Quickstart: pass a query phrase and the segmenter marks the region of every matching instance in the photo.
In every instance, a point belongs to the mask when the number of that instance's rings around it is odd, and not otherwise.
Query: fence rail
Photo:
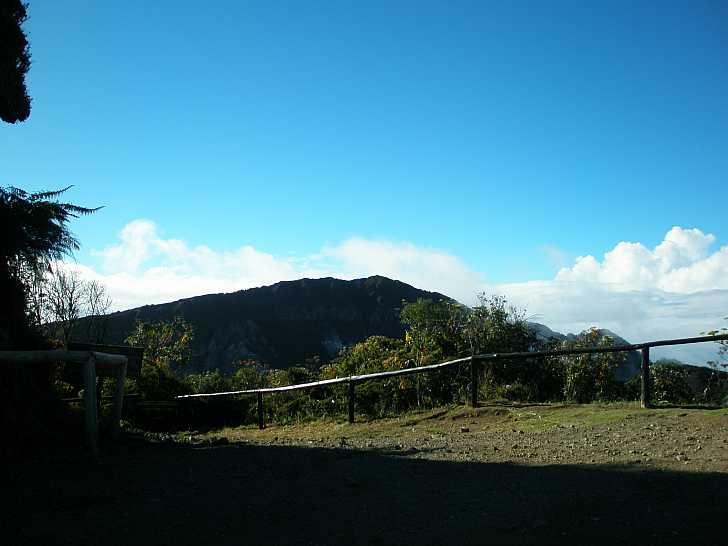
[[[606,347],[589,347],[569,349],[560,349],[544,351],[480,354],[431,365],[362,375],[355,375],[280,387],[242,390],[177,396],[176,399],[206,398],[223,396],[246,395],[257,394],[258,427],[264,429],[263,395],[274,393],[309,389],[327,386],[348,384],[348,418],[351,424],[354,420],[354,403],[355,385],[366,381],[384,379],[397,376],[425,373],[445,368],[469,363],[471,375],[470,388],[471,407],[478,407],[478,371],[483,362],[501,359],[541,359],[549,357],[640,350],[642,359],[641,366],[641,404],[643,408],[649,407],[651,395],[650,390],[649,352],[651,347],[689,344],[722,341],[728,340],[728,334],[652,341],[644,343]]]

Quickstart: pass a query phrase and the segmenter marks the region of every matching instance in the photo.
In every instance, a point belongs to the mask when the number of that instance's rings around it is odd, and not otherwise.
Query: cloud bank
[[[608,285],[614,290],[646,290],[659,289],[667,292],[685,294],[715,289],[728,289],[728,245],[709,255],[709,248],[716,239],[712,234],[705,234],[698,229],[685,229],[675,226],[667,233],[663,241],[651,250],[640,243],[620,242],[599,261],[590,255],[578,257],[572,267],[561,268],[556,277],[557,281],[593,282]]]
[[[440,292],[472,305],[478,292],[504,294],[536,320],[562,332],[577,332],[594,325],[611,329],[632,342],[663,338],[690,336],[723,325],[722,318],[728,315],[728,245],[711,252],[716,237],[694,228],[673,227],[656,247],[651,249],[638,242],[620,242],[600,259],[590,255],[576,257],[571,265],[560,269],[554,279],[506,284],[489,284],[483,274],[472,269],[460,258],[444,251],[401,242],[352,238],[308,256],[295,258],[275,256],[250,246],[242,246],[234,251],[219,252],[203,245],[191,247],[185,241],[163,237],[157,225],[149,220],[135,220],[124,227],[116,244],[94,253],[100,259],[98,268],[76,263],[65,263],[86,278],[95,278],[106,285],[118,309],[165,302],[207,293],[228,292],[304,277],[312,278],[330,276],[349,279],[378,274],[397,279],[421,288]],[[708,345],[662,349],[655,356],[671,355],[698,363],[714,357],[715,349]]]

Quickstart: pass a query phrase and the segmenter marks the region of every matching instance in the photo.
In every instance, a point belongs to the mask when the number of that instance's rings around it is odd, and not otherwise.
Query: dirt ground
[[[229,429],[204,433],[192,431],[169,436],[130,432],[122,445],[107,446],[97,462],[72,454],[46,456],[5,467],[3,497],[13,502],[2,513],[2,535],[6,544],[462,544],[728,544],[728,502],[728,410],[676,409],[642,410],[632,405],[546,406],[492,405],[476,409],[458,408],[424,412],[393,419],[354,423],[317,422],[297,426]]]

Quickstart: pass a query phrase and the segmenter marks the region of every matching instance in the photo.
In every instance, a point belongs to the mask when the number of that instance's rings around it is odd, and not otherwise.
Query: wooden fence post
[[[354,423],[355,398],[355,384],[353,381],[349,381],[348,386],[348,423]]]
[[[127,363],[125,362],[118,367],[116,377],[116,382],[113,400],[111,422],[112,436],[115,440],[119,437],[120,431],[120,422],[122,417],[122,413],[127,367]]]
[[[263,396],[261,392],[257,392],[257,410],[258,424],[260,430],[265,428],[264,420],[263,405]]]
[[[96,384],[95,355],[90,351],[88,360],[83,364],[84,388],[85,415],[86,425],[86,438],[87,444],[94,456],[98,454],[98,432]]]
[[[478,407],[478,395],[479,363],[477,359],[471,356],[471,364],[470,368],[471,374],[471,390],[470,394],[471,402],[471,407],[476,408]]]
[[[650,364],[649,347],[645,347],[641,349],[642,358],[641,369],[641,408],[650,408],[651,392],[650,371],[649,364]]]

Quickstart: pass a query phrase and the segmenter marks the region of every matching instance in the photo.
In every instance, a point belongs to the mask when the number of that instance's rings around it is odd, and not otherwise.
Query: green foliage
[[[512,401],[520,401],[518,402],[530,401],[536,399],[536,394],[533,383],[528,383],[516,382],[514,383],[504,385],[502,389],[502,396],[506,399]]]
[[[56,394],[59,398],[73,398],[77,396],[76,388],[71,384],[61,379],[56,379],[53,384],[54,390]]]
[[[407,360],[407,354],[405,350],[405,344],[400,340],[390,338],[383,336],[372,336],[354,345],[343,349],[332,364],[323,368],[322,373],[323,378],[336,377],[374,373],[382,371],[395,370],[404,368]]]
[[[454,302],[422,300],[404,306],[402,313],[403,322],[409,327],[404,341],[407,353],[417,366],[434,363],[449,357],[498,352],[515,352],[532,350],[537,344],[536,336],[529,327],[524,312],[508,304],[505,297],[479,294],[477,305],[471,309]],[[464,399],[469,383],[469,374],[462,370],[447,370],[414,378],[417,405],[451,402]],[[502,386],[514,383],[528,385],[529,392],[536,393],[538,389],[529,376],[533,370],[533,366],[524,367],[523,361],[501,361],[487,363],[484,370],[485,380],[481,382],[482,389],[498,396],[502,395]]]
[[[462,355],[483,354],[511,352],[523,352],[539,348],[536,336],[527,323],[524,311],[508,304],[505,297],[479,294],[477,305],[466,311],[460,332]],[[482,373],[479,383],[481,396],[492,398],[521,399],[525,396],[535,399],[543,399],[549,395],[541,386],[538,378],[545,375],[550,368],[543,368],[540,363],[520,359],[508,360],[501,359],[496,361],[486,361],[482,367]],[[464,391],[468,385],[461,380],[460,390]]]
[[[137,383],[140,392],[144,398],[152,400],[165,400],[170,399],[177,395],[188,393],[190,388],[189,383],[176,375],[175,370],[188,366],[191,355],[191,345],[194,334],[193,327],[179,316],[172,321],[162,322],[137,322],[134,331],[127,337],[126,342],[131,345],[145,348],[140,377]]]
[[[625,400],[639,400],[641,396],[641,372],[638,372],[623,383],[621,391],[622,391],[621,397]]]
[[[335,360],[322,366],[316,360],[286,369],[271,369],[256,361],[239,362],[232,376],[215,371],[189,375],[181,384],[172,371],[173,367],[184,366],[193,333],[180,318],[176,324],[139,325],[127,341],[150,348],[138,386],[140,392],[160,398],[173,394],[222,392],[299,384],[332,378],[406,369],[426,365],[452,357],[480,354],[532,351],[545,348],[562,349],[589,347],[612,347],[615,341],[595,328],[583,332],[574,340],[549,342],[548,348],[541,346],[525,319],[524,312],[508,305],[505,298],[480,296],[478,306],[471,309],[446,301],[419,300],[403,306],[402,319],[408,328],[404,340],[373,336],[342,350]],[[639,377],[624,384],[615,381],[615,369],[627,359],[624,351],[591,354],[484,361],[479,382],[481,399],[502,399],[514,401],[548,401],[565,400],[583,403],[639,397]],[[407,410],[466,402],[470,386],[470,369],[456,366],[424,374],[405,375],[357,383],[355,393],[356,414],[375,418],[398,414]],[[316,418],[344,419],[347,411],[347,385],[336,385],[266,395],[264,399],[266,420],[287,423]],[[236,424],[256,422],[255,396],[189,399],[184,402],[187,422]],[[690,400],[684,369],[669,364],[656,366],[653,376],[655,399],[683,402]]]
[[[317,380],[316,374],[305,367],[297,366],[283,370],[282,379],[284,385],[293,385],[311,382]]]
[[[223,375],[220,370],[207,371],[199,374],[190,374],[185,377],[184,381],[190,393],[195,394],[225,392],[230,390],[231,383],[230,378]]]
[[[116,390],[116,379],[114,378],[107,377],[102,379],[101,392],[102,397],[114,397]],[[125,394],[139,394],[139,387],[136,379],[127,377],[125,378],[124,391]]]
[[[145,400],[170,400],[179,395],[189,394],[187,383],[168,368],[162,367],[144,366],[137,381],[139,392]]]
[[[728,406],[728,374],[721,372],[728,372],[728,339],[715,342],[718,344],[718,359],[707,363],[713,372],[709,380],[701,397],[702,401],[710,403],[718,403],[724,406]],[[724,327],[719,329],[700,333],[704,335],[728,334],[728,328]],[[724,320],[728,320],[727,316]]]
[[[507,352],[521,352],[531,350],[535,346],[537,341],[535,333],[529,328],[524,311],[508,304],[505,296],[489,296],[481,293],[478,297],[478,303],[467,315],[461,335],[470,349],[470,354],[498,353]]]
[[[564,395],[567,400],[583,403],[599,400],[613,400],[617,398],[619,391],[619,386],[615,378],[615,369],[625,360],[626,356],[623,352],[604,352],[606,353],[585,354],[564,356],[560,358],[564,369]],[[561,344],[562,348],[599,347],[609,347],[614,346],[614,340],[609,336],[601,335],[595,327],[583,332],[577,341],[566,341]]]
[[[407,328],[405,342],[417,366],[430,364],[446,355],[450,356],[457,354],[460,347],[462,326],[465,319],[465,308],[457,303],[442,300],[438,301],[420,298],[415,302],[404,302],[401,314],[401,321]]]
[[[342,351],[336,360],[321,369],[320,379],[399,370],[428,364],[438,361],[443,349],[438,345],[438,336],[444,331],[432,328],[433,322],[409,322],[420,330],[414,335],[408,335],[405,341],[378,336],[373,336]],[[356,388],[356,402],[357,412],[376,417],[394,414],[415,407],[429,407],[441,404],[446,404],[463,397],[467,374],[457,368],[419,375],[399,376],[383,380],[369,381],[358,384]],[[327,408],[340,407],[345,411],[346,393],[342,391],[329,390],[340,393],[340,397],[334,396]],[[422,301],[413,308],[420,311],[427,306],[431,309],[430,304]],[[428,332],[432,337],[423,333]]]
[[[247,390],[268,387],[269,383],[267,375],[270,369],[254,361],[247,362],[241,362],[238,368],[234,373],[231,379],[231,384],[232,390]]]
[[[671,363],[657,363],[651,367],[652,396],[654,401],[676,403],[687,403],[693,401],[694,395],[687,380],[688,374],[686,369],[682,365]]]
[[[470,309],[455,302],[420,299],[413,303],[405,303],[401,313],[402,321],[408,328],[405,340],[418,365],[445,357],[500,352],[514,352],[531,350],[537,343],[536,335],[529,327],[525,317],[525,312],[509,304],[504,296],[489,296],[483,293],[478,295],[478,304]]]
[[[171,321],[149,322],[138,321],[133,332],[126,338],[126,342],[130,345],[144,348],[143,366],[172,369],[188,366],[191,355],[191,345],[194,335],[194,328],[181,317],[177,317]]]

